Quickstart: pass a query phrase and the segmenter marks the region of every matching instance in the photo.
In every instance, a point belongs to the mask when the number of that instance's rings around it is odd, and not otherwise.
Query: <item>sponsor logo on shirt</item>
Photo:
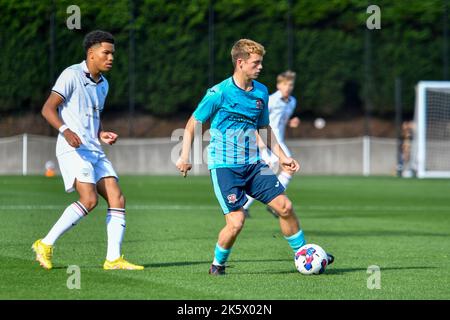
[[[229,121],[240,122],[245,122],[253,125],[254,123],[255,125],[255,120],[242,116],[234,115],[230,115],[228,119]]]

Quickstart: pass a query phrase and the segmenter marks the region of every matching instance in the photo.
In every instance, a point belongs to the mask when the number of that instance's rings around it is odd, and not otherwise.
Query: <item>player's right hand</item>
[[[63,134],[66,140],[69,144],[71,146],[75,148],[79,148],[82,143],[81,139],[78,136],[78,135],[69,129],[65,129],[67,130],[64,130]]]
[[[192,164],[188,163],[190,162],[181,158],[179,158],[176,163],[176,167],[179,169],[183,176],[184,177],[188,176],[187,175],[187,172],[192,169]]]
[[[300,167],[299,163],[294,159],[290,157],[280,161],[281,164],[283,168],[289,172],[291,174],[293,174],[299,171]]]

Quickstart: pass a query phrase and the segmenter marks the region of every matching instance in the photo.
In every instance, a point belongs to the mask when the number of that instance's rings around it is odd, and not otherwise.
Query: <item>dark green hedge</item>
[[[19,0],[0,0],[0,112],[37,112],[46,98],[54,80],[50,72],[50,18],[52,10],[56,9],[56,42],[55,77],[67,66],[81,61],[84,57],[82,41],[84,35],[95,28],[111,31],[117,39],[115,65],[108,77],[110,84],[108,108],[127,111],[128,106],[128,71],[130,14],[129,1],[75,1],[81,8],[81,30],[66,29],[67,8],[73,1],[55,1]],[[294,94],[299,98],[302,111],[318,115],[337,116],[363,109],[365,87],[364,44],[367,0],[292,0],[292,11],[294,50],[293,65],[299,76]],[[185,0],[173,1],[151,0],[134,0],[136,11],[135,31],[136,39],[136,109],[159,115],[173,115],[180,112],[187,113],[193,110],[208,86],[208,0]],[[372,85],[368,95],[373,102],[373,114],[388,115],[394,111],[394,78],[399,75],[403,80],[405,112],[411,112],[414,104],[414,85],[420,80],[443,80],[443,0],[384,0],[370,3],[381,6],[381,30],[369,31],[372,42]],[[216,83],[229,76],[232,69],[229,51],[235,40],[246,37],[261,42],[266,48],[263,73],[260,80],[274,91],[276,74],[287,68],[287,40],[286,23],[288,11],[288,1],[247,0],[214,0],[215,18],[215,54],[214,77]]]

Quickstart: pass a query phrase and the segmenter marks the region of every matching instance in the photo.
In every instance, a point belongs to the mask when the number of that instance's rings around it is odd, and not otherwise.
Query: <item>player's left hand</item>
[[[299,170],[300,169],[300,165],[299,164],[295,159],[289,157],[280,162],[282,166],[282,167],[288,171],[289,173],[293,174]]]
[[[101,131],[99,135],[100,139],[105,143],[110,145],[114,144],[117,140],[118,139],[118,135],[116,133],[104,131]]]
[[[300,120],[298,117],[296,117],[292,118],[289,122],[289,127],[293,128],[297,128],[299,125],[301,121]]]

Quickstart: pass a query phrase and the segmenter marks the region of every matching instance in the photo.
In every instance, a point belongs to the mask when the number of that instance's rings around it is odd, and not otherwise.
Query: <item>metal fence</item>
[[[394,175],[396,170],[396,140],[388,138],[362,137],[335,139],[308,139],[288,140],[286,144],[292,151],[293,157],[300,161],[302,174],[327,175]],[[174,164],[171,159],[180,141],[171,141],[171,138],[157,138],[153,139],[121,139],[113,146],[104,146],[105,152],[119,174],[154,175],[174,175],[178,174]],[[0,175],[12,175],[45,174],[45,163],[50,160],[57,164],[55,153],[56,138],[24,134],[6,138],[0,138]],[[196,175],[208,175],[207,164],[195,165],[192,173]]]

